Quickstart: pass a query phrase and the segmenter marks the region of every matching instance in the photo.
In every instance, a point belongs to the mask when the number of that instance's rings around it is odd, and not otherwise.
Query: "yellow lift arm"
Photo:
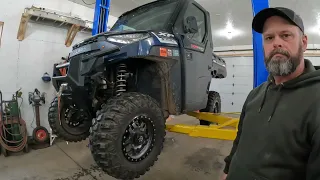
[[[173,132],[187,134],[190,136],[195,137],[213,138],[227,140],[234,140],[237,134],[239,118],[236,118],[228,116],[228,114],[232,116],[241,114],[237,112],[235,113],[218,113],[220,114],[201,112],[190,112],[186,115],[192,116],[200,120],[205,120],[210,122],[215,123],[208,126],[202,125],[186,125],[184,124],[166,125],[166,129],[171,132]]]

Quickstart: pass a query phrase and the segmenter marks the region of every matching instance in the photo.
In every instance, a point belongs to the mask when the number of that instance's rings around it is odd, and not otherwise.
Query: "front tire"
[[[96,162],[106,173],[115,178],[127,180],[137,178],[146,173],[154,164],[162,150],[165,137],[165,119],[162,110],[156,101],[148,95],[132,92],[128,93],[125,93],[120,96],[111,98],[107,103],[103,105],[101,110],[97,112],[97,118],[93,120],[93,124],[90,137],[90,147],[93,157]],[[138,153],[136,154],[129,152],[129,150]]]
[[[89,130],[91,126],[91,120],[84,121],[83,124],[76,126],[71,126],[67,123],[66,122],[67,118],[66,114],[68,114],[68,109],[64,107],[61,107],[61,111],[59,113],[58,103],[58,99],[56,96],[51,103],[50,107],[49,108],[48,116],[49,124],[54,134],[66,141],[73,142],[79,142],[85,140],[89,135]],[[72,118],[76,121],[79,121],[79,118]],[[59,115],[60,114],[61,123],[60,125]]]

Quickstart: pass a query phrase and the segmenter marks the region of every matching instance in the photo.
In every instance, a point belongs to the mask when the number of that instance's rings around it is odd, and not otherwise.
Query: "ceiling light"
[[[230,40],[231,39],[234,37],[238,36],[243,33],[239,30],[235,29],[231,21],[229,21],[231,20],[227,21],[226,26],[224,29],[217,31],[216,35],[217,34],[219,36],[225,37]]]
[[[307,32],[312,34],[316,34],[320,36],[320,14],[319,12],[317,18],[316,16],[316,21],[317,21],[316,25],[308,29]]]
[[[316,26],[312,27],[307,31],[312,34],[316,34],[320,36],[320,24],[317,25],[314,25]]]

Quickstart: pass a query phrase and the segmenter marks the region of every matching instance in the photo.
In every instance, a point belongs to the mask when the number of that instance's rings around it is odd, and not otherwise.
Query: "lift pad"
[[[188,115],[191,116],[195,117],[195,118],[215,123],[208,126],[204,125],[188,125],[182,124],[168,125],[167,123],[166,127],[168,131],[173,132],[187,134],[190,136],[194,137],[213,138],[225,140],[234,140],[236,136],[238,130],[238,126],[239,118],[229,117],[228,118],[228,114],[231,115],[237,115],[240,113],[221,113],[217,114],[213,113],[197,112],[189,112]]]

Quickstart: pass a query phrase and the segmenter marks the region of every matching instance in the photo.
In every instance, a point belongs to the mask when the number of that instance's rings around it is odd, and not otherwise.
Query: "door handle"
[[[186,59],[188,60],[192,60],[192,53],[190,52],[186,52]]]

